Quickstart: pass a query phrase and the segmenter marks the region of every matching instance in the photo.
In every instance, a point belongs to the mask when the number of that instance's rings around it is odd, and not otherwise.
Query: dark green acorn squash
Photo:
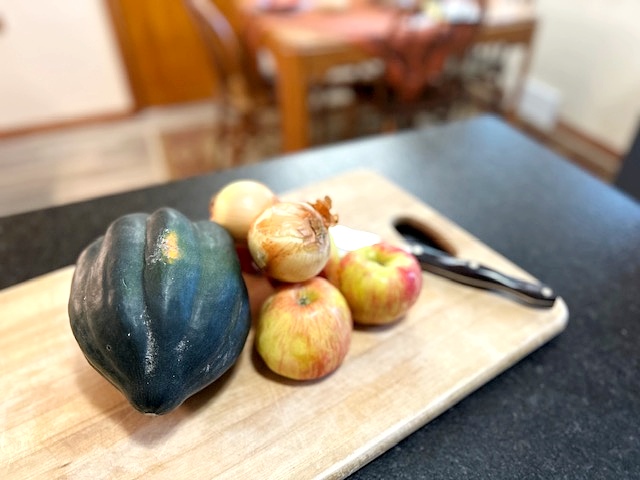
[[[176,408],[187,398],[216,380],[235,363],[245,343],[250,327],[250,312],[248,296],[232,238],[224,228],[211,221],[192,222],[176,210],[163,208],[152,214],[130,214],[115,220],[104,235],[87,247],[78,258],[72,282],[69,305],[70,324],[75,338],[89,363],[120,390],[137,410],[150,414],[164,414]]]

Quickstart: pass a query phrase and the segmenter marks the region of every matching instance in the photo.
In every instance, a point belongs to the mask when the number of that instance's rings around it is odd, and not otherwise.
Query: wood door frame
[[[150,0],[104,0],[107,8],[124,64],[136,110],[151,106],[172,104],[210,98],[216,93],[216,79],[208,61],[206,49],[181,0],[174,0],[164,6],[170,9],[166,19],[160,10],[154,10]],[[145,9],[154,13],[145,18]],[[148,24],[144,23],[148,17]]]
[[[105,4],[108,15],[108,19],[112,29],[115,33],[116,42],[125,68],[125,73],[128,80],[128,84],[132,95],[133,105],[133,112],[137,112],[145,106],[145,102],[141,101],[143,97],[140,77],[136,74],[137,70],[133,66],[135,58],[129,42],[124,41],[128,34],[124,27],[126,20],[121,10],[119,0],[102,0]]]

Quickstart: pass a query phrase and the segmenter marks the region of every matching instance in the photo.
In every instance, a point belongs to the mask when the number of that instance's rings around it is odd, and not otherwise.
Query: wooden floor
[[[175,170],[175,161],[186,158],[197,161],[198,157],[210,157],[213,151],[220,151],[220,146],[212,145],[208,132],[215,120],[215,112],[210,102],[147,110],[124,120],[26,135],[0,140],[0,216],[52,206],[161,183],[180,176]],[[567,158],[606,181],[612,181],[619,166],[619,159],[594,149],[577,138],[565,138],[561,141],[548,136],[538,138]],[[250,149],[248,162],[278,154],[278,147],[271,137],[261,141]],[[224,168],[229,165],[222,160],[211,168]]]
[[[0,140],[0,215],[4,215],[56,205],[166,182],[170,179],[168,167],[163,150],[162,135],[173,130],[213,124],[213,118],[211,104],[195,104],[173,108],[150,110],[122,120],[21,136]]]

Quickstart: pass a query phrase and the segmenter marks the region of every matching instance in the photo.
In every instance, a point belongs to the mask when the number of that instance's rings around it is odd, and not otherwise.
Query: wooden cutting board
[[[87,364],[71,333],[66,312],[72,266],[0,292],[0,462],[0,478],[87,478],[91,479],[178,478],[343,478],[386,450],[562,331],[569,317],[566,305],[560,298],[552,309],[531,309],[491,293],[459,285],[426,273],[420,300],[404,319],[390,327],[354,330],[351,349],[343,365],[334,374],[320,381],[308,383],[285,382],[268,373],[254,353],[251,334],[236,367],[223,379],[188,400],[175,412],[158,418],[138,414],[111,385]],[[293,192],[289,197],[310,200],[329,194],[342,223],[376,232],[396,244],[401,241],[390,225],[394,218],[409,216],[425,223],[462,256],[475,259],[514,275],[530,276],[441,215],[379,176],[367,171],[357,171]],[[249,281],[254,301],[261,295],[258,282]]]

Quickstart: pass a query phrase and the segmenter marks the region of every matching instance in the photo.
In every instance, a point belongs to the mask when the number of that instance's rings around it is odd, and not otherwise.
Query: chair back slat
[[[212,67],[219,80],[220,85],[227,95],[251,97],[265,93],[266,85],[260,81],[255,62],[236,33],[229,21],[217,6],[210,0],[183,0],[203,40]]]

